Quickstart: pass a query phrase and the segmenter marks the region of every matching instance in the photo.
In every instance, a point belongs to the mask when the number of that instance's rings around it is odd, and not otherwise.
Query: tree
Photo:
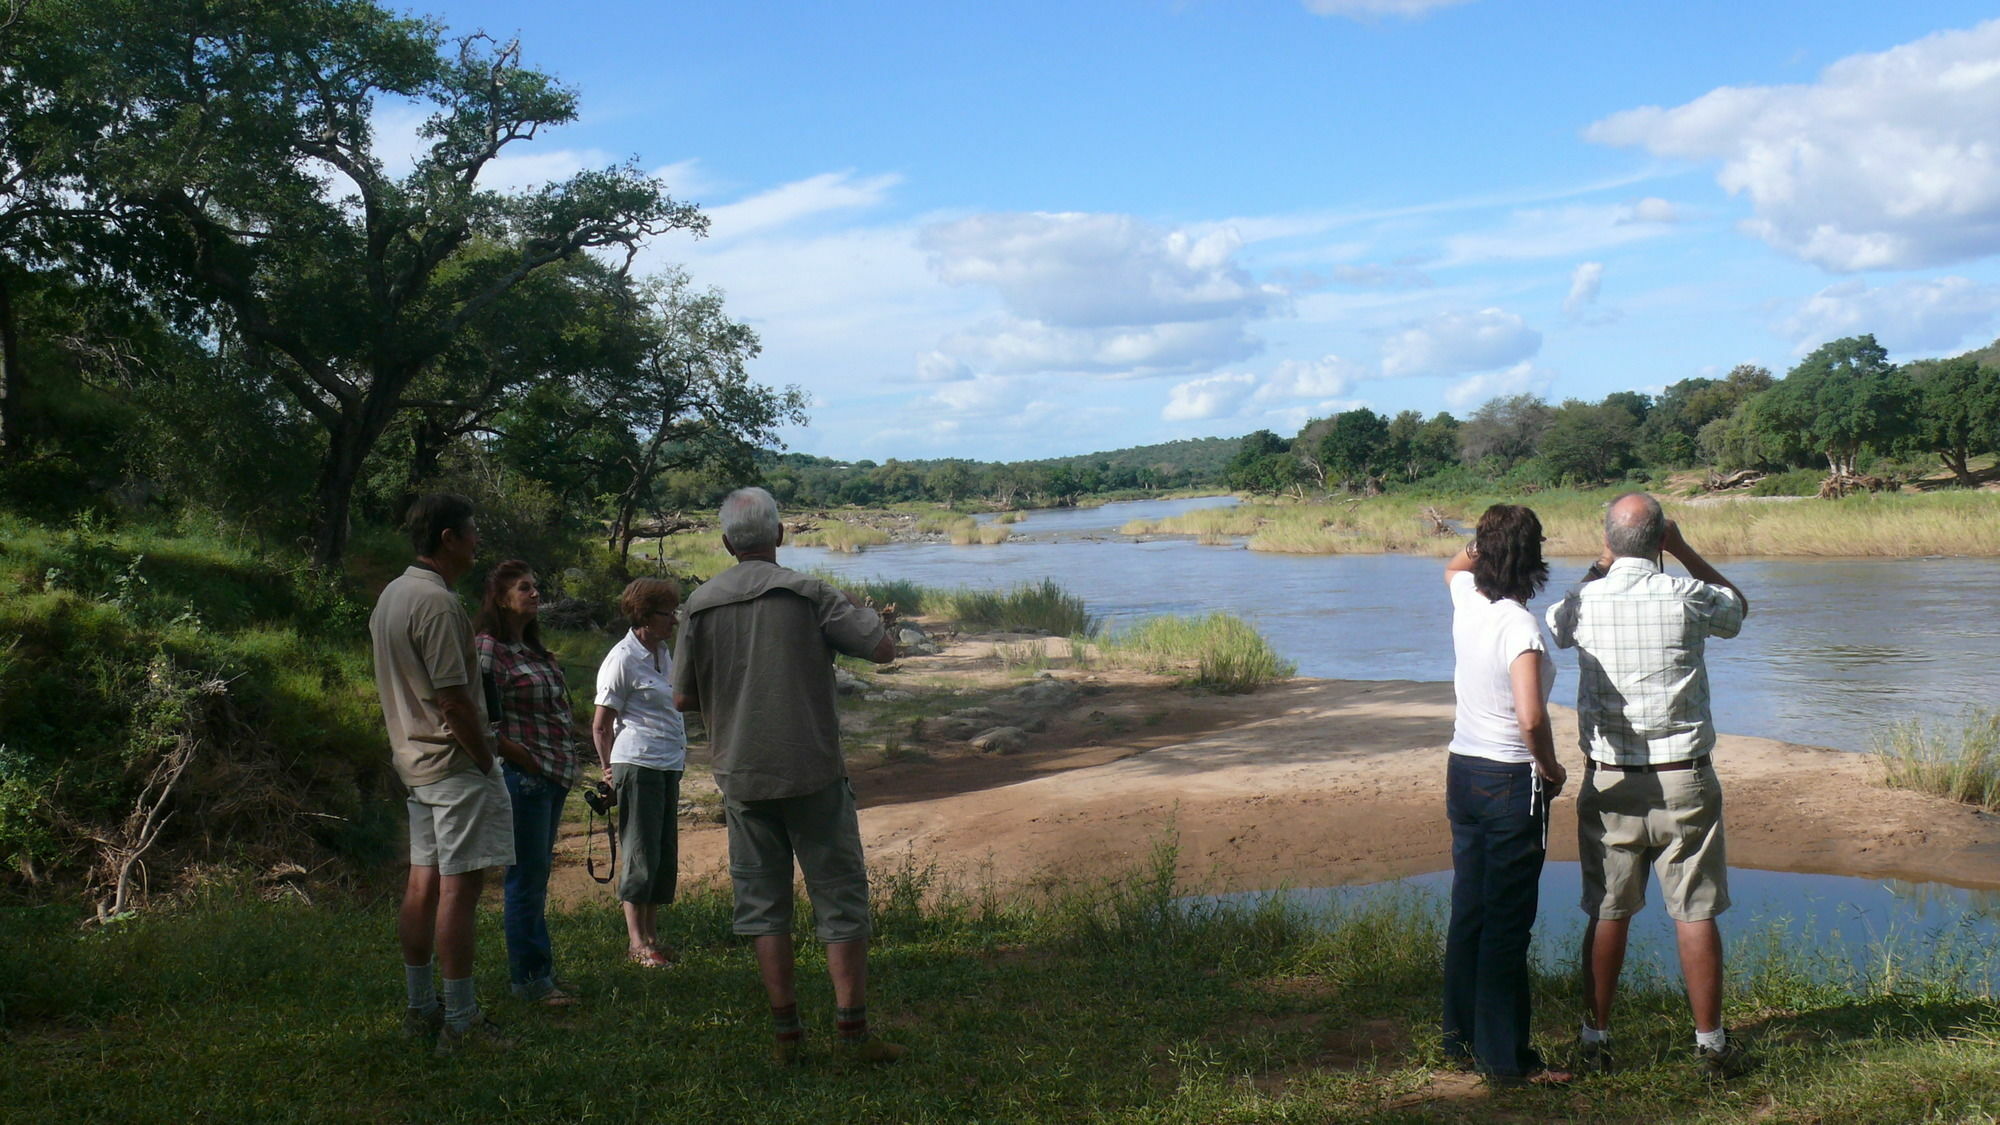
[[[1580,482],[1601,482],[1623,472],[1632,462],[1632,449],[1638,425],[1628,406],[1612,397],[1595,405],[1573,399],[1565,401],[1555,412],[1540,441],[1539,454],[1556,479],[1573,479]]]
[[[1328,478],[1351,482],[1375,477],[1388,449],[1388,422],[1369,408],[1360,408],[1335,415],[1318,449]]]
[[[1534,455],[1544,432],[1552,421],[1553,412],[1546,402],[1533,394],[1523,393],[1493,399],[1483,405],[1459,427],[1460,457],[1467,466],[1476,466],[1490,462],[1490,469],[1501,472]]]
[[[270,0],[106,0],[70,6],[65,34],[117,78],[97,98],[143,109],[93,146],[81,174],[110,199],[123,240],[118,265],[160,299],[233,340],[325,434],[310,518],[314,562],[333,566],[345,553],[352,496],[364,465],[417,381],[527,280],[597,250],[631,255],[645,238],[674,229],[703,230],[704,218],[629,166],[586,172],[512,196],[484,189],[479,177],[505,150],[575,116],[575,96],[546,75],[521,65],[519,46],[473,34],[445,44],[440,29],[357,0],[281,4]],[[427,143],[409,174],[392,176],[375,152],[370,122],[378,96],[409,100],[432,111],[421,132]]]
[[[1647,462],[1664,465],[1691,464],[1700,448],[1699,436],[1705,426],[1734,414],[1744,401],[1771,386],[1774,381],[1768,369],[1746,363],[1735,367],[1725,379],[1687,378],[1668,387],[1643,417],[1638,439]]]
[[[1967,467],[1970,457],[2000,449],[2000,367],[1984,365],[1970,355],[1942,361],[1911,365],[1916,394],[1914,436],[1920,447],[1937,454],[1961,485],[1972,486],[1977,483]]]
[[[966,462],[956,459],[949,459],[941,462],[931,469],[924,479],[924,486],[931,496],[947,507],[952,506],[960,496],[968,494],[974,486],[974,476]]]
[[[1863,445],[1884,448],[1910,432],[1915,397],[1909,384],[1871,334],[1840,339],[1821,346],[1792,369],[1785,378],[1750,403],[1751,426],[1769,442],[1795,441],[1825,460],[1832,475],[1853,475],[1855,459]]]
[[[1243,438],[1226,471],[1226,480],[1231,488],[1254,492],[1279,492],[1291,486],[1298,478],[1299,470],[1290,456],[1290,445],[1270,430],[1257,430]]]
[[[635,517],[646,508],[659,475],[671,471],[701,468],[714,475],[753,477],[756,446],[777,444],[777,425],[804,422],[806,397],[796,386],[779,391],[751,381],[746,366],[761,348],[753,330],[725,316],[719,290],[695,291],[683,274],[654,283],[645,295],[653,341],[630,386],[603,388],[615,398],[606,415],[629,432],[646,435],[635,449],[627,484],[615,499],[608,544],[623,569],[635,534]]]

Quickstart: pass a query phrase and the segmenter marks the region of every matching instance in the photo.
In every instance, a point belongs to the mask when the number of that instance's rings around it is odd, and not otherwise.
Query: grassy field
[[[1534,1121],[1883,1123],[1989,1121],[2000,1111],[2000,1017],[1987,976],[1952,958],[1884,966],[1868,977],[1813,961],[1775,939],[1733,960],[1727,1019],[1762,1065],[1722,1088],[1705,1084],[1691,1064],[1684,1000],[1670,982],[1635,965],[1619,1008],[1620,1073],[1561,1090],[1490,1091],[1451,1081],[1435,1033],[1442,925],[1435,906],[1416,899],[1310,920],[1274,899],[1252,908],[1186,907],[1167,846],[1129,878],[1004,896],[990,888],[948,886],[920,866],[879,873],[871,1016],[879,1032],[913,1047],[912,1057],[890,1070],[844,1071],[829,1055],[831,999],[820,958],[802,939],[802,1012],[810,1032],[804,1064],[781,1072],[766,1063],[767,1022],[748,949],[728,937],[725,895],[699,889],[662,914],[662,936],[684,953],[679,968],[652,974],[622,961],[622,930],[609,901],[551,917],[560,966],[587,1005],[557,1017],[507,999],[496,910],[481,916],[480,988],[489,1007],[521,1040],[513,1054],[441,1060],[397,1037],[401,990],[388,901],[262,901],[248,887],[219,886],[183,907],[82,934],[58,907],[0,913],[0,1027],[8,1046],[0,1119],[53,1121],[1302,1122]],[[1546,1052],[1565,1053],[1575,1025],[1568,968],[1537,976],[1537,1032]]]
[[[1712,556],[1908,557],[1930,555],[2000,556],[2000,493],[1950,492],[1863,494],[1836,501],[1741,501],[1697,503],[1665,497],[1666,510],[1698,549]],[[1310,554],[1398,552],[1442,556],[1455,552],[1463,541],[1457,535],[1437,535],[1425,515],[1427,508],[1470,527],[1486,507],[1495,502],[1522,503],[1534,508],[1543,522],[1549,555],[1594,555],[1601,545],[1602,508],[1622,490],[1552,490],[1525,496],[1474,496],[1443,499],[1394,495],[1328,503],[1248,503],[1228,508],[1203,509],[1159,521],[1133,521],[1120,529],[1127,534],[1171,533],[1192,535],[1205,544],[1245,540],[1250,550]]]

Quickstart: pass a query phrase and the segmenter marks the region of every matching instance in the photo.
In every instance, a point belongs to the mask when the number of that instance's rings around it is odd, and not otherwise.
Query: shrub
[[[1225,692],[1242,692],[1293,675],[1297,665],[1280,657],[1253,625],[1233,614],[1217,612],[1199,617],[1153,617],[1119,634],[1099,639],[1100,647],[1108,659],[1179,677],[1193,685]]]
[[[1884,765],[1888,784],[1948,798],[1990,810],[2000,809],[2000,711],[1974,711],[1962,715],[1956,730],[1937,730],[1916,719],[1894,724],[1875,740],[1874,754]]]
[[[1094,631],[1096,622],[1080,597],[1067,593],[1050,578],[1024,584],[1005,591],[959,589],[941,594],[930,602],[929,612],[939,613],[964,625],[1022,632],[1038,632],[1064,636]]]
[[[1811,469],[1797,469],[1783,473],[1768,475],[1754,483],[1749,490],[1750,496],[1816,497],[1825,476],[1823,472]]]

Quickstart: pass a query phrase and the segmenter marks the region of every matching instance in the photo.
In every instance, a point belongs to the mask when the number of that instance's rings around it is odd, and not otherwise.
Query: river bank
[[[918,862],[1001,887],[1052,885],[1130,868],[1171,828],[1179,840],[1178,874],[1183,884],[1215,891],[1369,883],[1448,868],[1450,839],[1440,808],[1453,704],[1450,684],[1297,679],[1241,696],[1191,693],[1164,677],[1121,669],[1058,669],[1028,680],[1006,668],[1032,639],[999,635],[958,639],[938,655],[902,659],[849,713],[850,762],[865,841],[876,864]],[[1715,751],[1729,806],[1730,862],[1773,871],[1867,876],[2000,889],[2000,818],[1939,798],[1887,788],[1870,756],[1726,733]],[[1556,707],[1556,742],[1576,781],[1554,807],[1550,859],[1575,859],[1574,792],[1582,773],[1572,709]],[[682,869],[696,878],[721,879],[727,846],[721,826],[699,815],[682,829]],[[581,840],[571,828],[556,878],[559,896],[591,894],[581,877]],[[979,752],[966,743],[980,725],[1013,727],[1024,735],[1011,753]],[[687,774],[686,792],[695,808],[713,808],[712,786],[698,753]],[[949,720],[970,708],[986,712],[968,724]]]

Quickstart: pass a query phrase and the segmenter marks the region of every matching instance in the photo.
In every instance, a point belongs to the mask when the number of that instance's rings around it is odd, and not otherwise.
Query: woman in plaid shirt
[[[505,877],[503,927],[514,994],[553,1008],[573,1005],[576,998],[556,985],[545,909],[555,841],[565,799],[581,773],[574,719],[563,671],[541,640],[538,622],[540,595],[535,575],[527,562],[512,560],[497,565],[488,575],[475,627],[478,660],[498,738],[521,744],[532,769],[523,769],[508,761],[502,766],[514,814],[516,856]]]

